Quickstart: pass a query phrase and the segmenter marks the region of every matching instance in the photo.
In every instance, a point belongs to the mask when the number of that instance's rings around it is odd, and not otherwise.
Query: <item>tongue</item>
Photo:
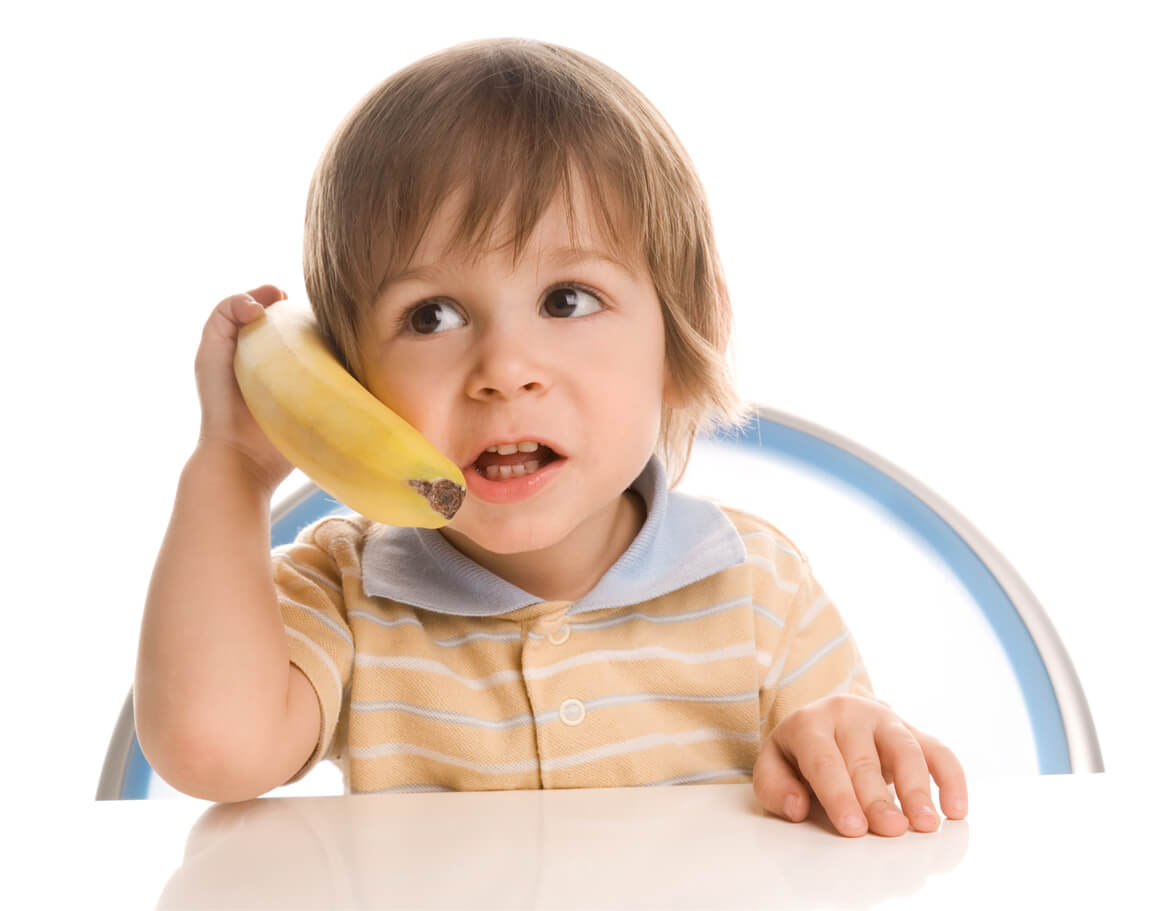
[[[529,461],[536,461],[542,463],[550,461],[554,458],[554,452],[547,447],[541,445],[535,452],[517,452],[505,455],[487,452],[482,453],[475,463],[477,468],[484,472],[487,467],[505,465],[509,466],[524,465]]]

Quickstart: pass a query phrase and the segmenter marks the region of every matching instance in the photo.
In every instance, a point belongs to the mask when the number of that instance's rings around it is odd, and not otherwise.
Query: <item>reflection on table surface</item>
[[[748,784],[577,790],[361,795],[345,797],[267,798],[228,806],[181,799],[80,804],[52,818],[53,842],[7,877],[11,893],[30,885],[48,908],[90,903],[119,908],[710,908],[970,907],[979,902],[1099,902],[1104,889],[1134,889],[1145,837],[1119,793],[1131,781],[1108,774],[971,779],[970,816],[963,822],[945,821],[938,833],[849,839],[836,835],[822,814],[795,825],[762,813]],[[16,818],[11,826],[35,828],[35,820]]]

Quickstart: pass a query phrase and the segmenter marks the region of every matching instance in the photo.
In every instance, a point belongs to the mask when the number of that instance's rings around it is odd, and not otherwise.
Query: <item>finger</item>
[[[968,795],[965,774],[957,757],[950,749],[937,739],[912,728],[912,731],[922,748],[930,774],[939,785],[940,805],[944,813],[951,819],[962,819],[966,816],[968,807]]]
[[[753,768],[753,790],[761,806],[766,810],[789,821],[798,822],[806,818],[810,808],[810,799],[807,789],[773,740],[769,739],[762,749]]]
[[[287,298],[287,294],[276,286],[270,284],[266,284],[254,289],[248,291],[247,295],[255,299],[264,306],[269,306],[276,302]]]
[[[922,748],[911,730],[901,722],[894,722],[877,728],[875,737],[884,763],[890,768],[903,813],[914,828],[920,831],[936,831],[941,823],[932,802],[929,771]]]
[[[852,836],[864,835],[868,829],[868,824],[858,801],[842,755],[836,742],[831,734],[807,732],[801,742],[795,744],[781,743],[786,755],[790,753],[803,777],[826,812],[831,822],[841,834]]]
[[[238,295],[233,295],[221,303],[221,309],[228,305],[227,313],[235,322],[241,325],[248,323],[262,315],[264,309],[281,300],[286,299],[287,295],[276,286],[268,284]]]
[[[837,730],[836,739],[852,782],[857,800],[866,814],[871,831],[883,836],[899,836],[908,829],[908,819],[898,810],[886,781],[876,745],[874,729],[870,726],[851,725]]]
[[[215,337],[228,341],[234,341],[239,328],[260,317],[267,306],[286,298],[285,294],[273,285],[265,285],[248,292],[231,295],[219,302],[213,310],[205,324],[203,334],[205,339]]]

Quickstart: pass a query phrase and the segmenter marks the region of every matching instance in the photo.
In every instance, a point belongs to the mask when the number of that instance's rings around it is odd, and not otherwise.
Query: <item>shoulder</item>
[[[364,541],[380,524],[362,516],[351,514],[327,516],[313,522],[300,529],[291,543],[278,546],[272,550],[272,557],[292,561],[321,559],[326,558],[340,567],[360,562]]]
[[[766,520],[751,513],[725,505],[717,504],[721,511],[728,519],[741,537],[749,554],[758,554],[763,556],[784,555],[797,562],[806,563],[807,557],[794,542],[778,528]]]
[[[746,562],[753,575],[755,588],[774,603],[778,602],[781,610],[785,601],[790,601],[810,577],[811,571],[807,557],[795,542],[774,525],[763,518],[739,509],[717,504],[739,534],[747,554]]]

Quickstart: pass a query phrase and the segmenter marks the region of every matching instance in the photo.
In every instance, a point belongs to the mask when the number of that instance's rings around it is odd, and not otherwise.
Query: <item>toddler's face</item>
[[[566,213],[557,201],[546,211],[515,270],[508,249],[473,259],[461,255],[448,260],[442,256],[458,211],[456,195],[436,215],[405,276],[387,285],[377,303],[363,348],[367,387],[463,469],[469,493],[446,533],[460,534],[491,553],[512,554],[561,544],[607,540],[622,495],[654,451],[667,379],[661,305],[645,263],[622,265],[591,256],[576,258],[571,254]],[[577,185],[578,246],[606,254]]]

